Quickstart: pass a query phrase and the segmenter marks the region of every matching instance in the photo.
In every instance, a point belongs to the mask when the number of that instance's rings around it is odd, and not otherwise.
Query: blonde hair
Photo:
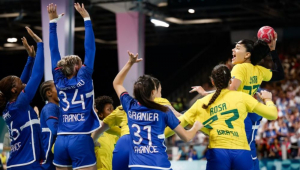
[[[67,77],[68,77],[74,74],[75,70],[75,65],[79,64],[81,62],[81,58],[79,56],[75,55],[70,55],[68,56],[67,56],[58,61],[57,66],[58,67],[60,68],[63,74]]]

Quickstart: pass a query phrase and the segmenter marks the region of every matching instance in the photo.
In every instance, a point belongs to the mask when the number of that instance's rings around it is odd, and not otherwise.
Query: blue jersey
[[[60,69],[53,70],[54,81],[58,94],[60,109],[59,122],[58,131],[58,135],[63,134],[89,134],[96,130],[96,129],[100,127],[100,121],[94,110],[94,96],[92,76],[93,70],[86,66],[82,66],[78,72],[77,75],[70,79],[66,78],[60,70]]]
[[[51,56],[52,66],[52,71],[55,85],[58,93],[60,109],[59,123],[58,128],[58,135],[63,134],[89,134],[91,133],[100,127],[100,121],[94,109],[94,95],[92,77],[93,70],[94,66],[95,52],[96,51],[95,44],[95,39],[92,27],[92,24],[90,20],[86,20],[85,23],[85,61],[83,66],[79,70],[76,76],[75,76],[70,79],[66,78],[61,71],[60,68],[56,68],[57,62],[61,59],[58,47],[58,42],[56,30],[57,24],[55,23],[50,23],[49,27],[50,29],[50,35],[49,40]]]
[[[40,122],[35,112],[29,104],[30,100],[27,94],[23,92],[21,92],[16,101],[11,103],[8,103],[6,107],[3,112],[3,116],[2,116],[6,123],[8,127],[9,132],[11,141],[11,151],[10,156],[7,163],[7,168],[18,167],[32,164],[32,163],[41,161],[43,158],[43,154],[41,138]]]
[[[176,128],[179,124],[179,120],[175,116],[169,109],[166,113],[158,110],[148,108],[139,104],[139,103],[126,92],[121,95],[120,100],[123,108],[127,114],[128,121],[128,125],[130,130],[130,135],[132,140],[129,158],[129,167],[132,168],[136,167],[141,168],[164,169],[171,169],[171,165],[168,160],[168,156],[166,151],[164,131],[167,125],[172,129]]]
[[[57,125],[59,114],[59,107],[55,104],[50,102],[44,106],[41,112],[40,119],[40,123],[42,131],[43,151],[44,149],[45,159],[43,163],[42,162],[44,169],[55,169],[55,167],[52,163],[54,156],[52,152],[51,153],[51,149],[55,141],[57,134]],[[54,123],[51,122],[55,121],[54,122]],[[49,124],[50,122],[50,126]]]

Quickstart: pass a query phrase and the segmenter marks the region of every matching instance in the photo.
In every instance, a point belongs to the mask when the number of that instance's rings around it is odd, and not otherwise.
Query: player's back
[[[8,159],[7,168],[24,165],[28,165],[43,158],[43,149],[42,151],[40,124],[37,115],[33,109],[29,104],[27,98],[27,94],[21,92],[16,101],[8,104],[3,112],[3,118],[8,126],[8,128],[10,135],[11,143],[11,147],[10,158]]]
[[[93,108],[94,100],[94,96],[92,76],[92,70],[86,66],[82,66],[76,75],[70,79],[68,79],[63,75],[59,69],[54,71],[54,81],[60,101],[60,111],[58,131],[58,135],[63,134],[89,134],[100,126],[100,121],[97,116]]]
[[[127,94],[123,94],[121,98],[122,105],[127,114],[128,120],[128,125],[130,130],[130,134],[132,139],[132,149],[130,152],[130,160],[129,167],[150,168],[162,169],[163,168],[170,168],[170,163],[168,160],[168,156],[166,152],[166,147],[164,141],[165,140],[164,131],[166,126],[169,126],[173,129],[179,125],[179,121],[170,110],[166,112],[163,112],[159,110],[151,109],[141,105],[137,101]]]
[[[257,91],[263,80],[264,81],[268,81],[271,79],[272,75],[272,74],[271,70],[258,65],[253,65],[250,63],[241,63],[243,64],[239,64],[235,65],[231,73],[232,78],[236,78],[240,80],[242,82],[241,83],[237,91],[241,91],[251,95],[254,95]]]
[[[214,102],[207,109],[203,109],[202,106],[204,104],[208,104],[213,94],[211,94],[199,100],[194,104],[192,108],[198,109],[197,113],[195,114],[198,120],[201,121],[206,128],[210,129],[209,137],[210,139],[209,148],[237,149],[242,149],[249,150],[249,147],[245,132],[244,121],[249,111],[252,111],[255,106],[258,102],[254,98],[249,95],[242,92],[235,91],[231,91],[227,89],[223,89],[220,94]]]

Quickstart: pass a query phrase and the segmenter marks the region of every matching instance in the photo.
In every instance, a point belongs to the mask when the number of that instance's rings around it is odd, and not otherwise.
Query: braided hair
[[[135,97],[139,103],[147,107],[147,108],[159,110],[163,112],[164,112],[168,111],[168,107],[166,107],[155,102],[150,100],[152,90],[158,90],[156,89],[160,86],[158,85],[160,84],[154,83],[158,81],[157,79],[151,76],[147,75],[142,75],[144,76],[140,76],[134,85],[134,92],[133,92]]]
[[[39,89],[40,95],[41,96],[43,101],[47,101],[48,100],[47,93],[46,95],[47,91],[51,90],[52,85],[54,84],[53,80],[49,80],[47,81],[46,81],[41,84]]]
[[[213,70],[212,69],[211,77],[214,82],[216,88],[217,88],[216,92],[215,92],[207,105],[205,104],[202,105],[203,110],[204,109],[207,109],[210,105],[214,103],[214,102],[220,94],[222,90],[228,87],[228,84],[231,78],[230,70],[228,69],[226,65],[222,64],[218,64],[220,65],[215,66]]]

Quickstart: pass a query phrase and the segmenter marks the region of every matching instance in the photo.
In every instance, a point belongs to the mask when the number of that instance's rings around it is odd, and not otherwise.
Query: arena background
[[[100,40],[96,44],[96,53],[95,70],[93,75],[95,91],[95,96],[106,95],[113,96],[115,106],[120,105],[112,86],[112,81],[119,70],[118,65],[118,56],[116,14],[119,8],[128,11],[139,11],[145,15],[145,28],[144,33],[145,39],[144,72],[158,78],[162,84],[162,95],[169,100],[178,111],[185,111],[199,96],[195,94],[189,94],[190,87],[194,85],[201,85],[207,89],[211,89],[209,78],[212,67],[221,62],[229,65],[232,56],[231,51],[237,41],[244,38],[255,40],[257,31],[261,27],[267,25],[272,26],[278,34],[277,51],[285,69],[286,79],[276,84],[263,84],[262,87],[272,91],[282,120],[267,123],[268,128],[262,128],[257,141],[262,152],[260,156],[262,169],[299,169],[300,164],[297,158],[300,158],[300,151],[298,145],[300,138],[298,130],[300,101],[299,79],[300,53],[300,1],[296,0],[163,0],[145,0],[141,1],[121,0],[81,0],[86,6],[92,19],[95,37]],[[22,45],[20,38],[26,36],[30,44],[34,45],[34,41],[30,39],[24,27],[29,26],[42,38],[41,0],[0,0],[0,78],[10,75],[20,75],[27,59],[27,54]],[[168,152],[175,170],[196,169],[205,169],[205,158],[201,158],[206,147],[207,139],[200,134],[191,142],[183,145],[176,137],[168,139]],[[280,146],[286,148],[286,152],[277,157],[269,157],[272,139],[278,138],[280,127],[277,123],[281,121],[285,122],[290,131],[286,136],[287,141],[280,139]],[[83,27],[82,18],[76,14],[75,19],[74,46],[74,54],[84,57],[84,31],[79,29]],[[192,161],[188,156],[183,160],[177,161],[179,148],[183,146],[187,147],[193,144],[197,152],[197,159]],[[170,27],[156,27],[150,20],[154,18],[167,22]],[[40,110],[44,104],[37,92],[31,106],[37,106]],[[2,119],[0,119],[0,143],[2,143],[4,135],[7,130]],[[272,67],[270,58],[266,58],[261,64],[267,67]],[[169,17],[176,18],[182,22],[170,22]],[[9,43],[7,38],[17,38],[17,42]],[[276,134],[269,136],[269,131]],[[190,9],[194,9],[194,14]],[[291,105],[292,100],[295,104]]]

